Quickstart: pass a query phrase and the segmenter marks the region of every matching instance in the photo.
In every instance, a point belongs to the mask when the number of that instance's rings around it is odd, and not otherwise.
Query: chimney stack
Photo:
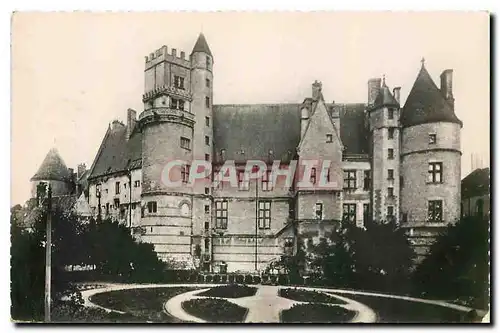
[[[394,88],[393,89],[393,94],[395,99],[398,103],[399,105],[400,103],[400,93],[401,87],[396,87]]]
[[[381,79],[379,78],[373,78],[368,81],[368,105],[373,105],[381,87]]]
[[[315,101],[319,100],[321,95],[322,87],[322,83],[316,80],[315,81],[312,85],[312,99]]]
[[[440,88],[441,92],[447,101],[453,106],[454,105],[453,90],[452,92],[453,70],[451,69],[445,69],[440,76],[441,80],[441,86]]]
[[[137,121],[136,117],[137,113],[135,110],[129,108],[127,111],[127,134],[126,136],[127,140],[131,138],[130,137],[133,131]]]

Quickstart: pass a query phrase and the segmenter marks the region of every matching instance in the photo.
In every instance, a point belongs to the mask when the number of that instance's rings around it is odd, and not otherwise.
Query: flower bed
[[[308,304],[296,304],[291,308],[282,312],[281,315],[281,321],[284,323],[342,323],[349,322],[354,317],[355,313],[338,306],[314,303],[310,303]]]
[[[223,299],[206,298],[204,299],[192,299],[182,303],[182,308],[189,313],[208,322],[217,323],[240,323],[244,321],[247,313],[247,309],[239,306]]]
[[[298,288],[283,288],[279,290],[278,295],[285,298],[297,301],[308,302],[324,303],[337,304],[345,304],[345,302],[341,300],[331,296],[325,293],[315,291],[311,291]]]
[[[200,296],[214,297],[231,298],[235,298],[246,297],[255,295],[257,288],[244,285],[237,285],[234,284],[230,285],[226,285],[214,287],[202,293],[198,294]]]

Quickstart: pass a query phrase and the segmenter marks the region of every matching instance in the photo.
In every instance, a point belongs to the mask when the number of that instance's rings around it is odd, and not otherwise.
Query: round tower
[[[439,89],[430,76],[422,60],[422,66],[403,108],[401,120],[402,130],[401,153],[402,189],[401,207],[402,217],[402,227],[408,228],[407,231],[418,255],[423,256],[427,251],[429,245],[440,230],[448,224],[457,221],[460,217],[461,162],[460,133],[463,124],[454,113],[454,101],[452,91],[452,70],[445,70],[441,76],[441,85]]]
[[[144,110],[139,117],[139,122],[142,133],[142,181],[141,204],[142,214],[141,223],[142,231],[141,240],[155,244],[155,250],[161,259],[178,261],[182,265],[189,265],[192,261],[191,253],[192,215],[192,189],[187,185],[189,174],[189,166],[193,158],[195,116],[192,111],[190,84],[190,61],[185,58],[185,53],[181,52],[179,57],[175,48],[168,52],[167,46],[163,46],[145,58],[145,92],[143,96]],[[184,161],[184,165],[170,164],[175,160]]]
[[[371,142],[371,190],[371,211],[373,220],[379,222],[387,222],[397,220],[399,215],[400,201],[400,165],[399,161],[400,147],[400,133],[399,120],[400,116],[399,91],[398,87],[394,89],[395,96],[390,90],[385,81],[385,76],[381,83],[380,78],[370,79],[368,83],[368,105],[367,110],[369,119]]]
[[[35,174],[31,179],[31,197],[36,199],[38,185],[41,183],[45,183],[46,185],[51,187],[53,196],[67,195],[72,194],[74,186],[74,179],[71,169],[67,168],[63,160],[56,149],[52,148],[47,154],[41,165]]]

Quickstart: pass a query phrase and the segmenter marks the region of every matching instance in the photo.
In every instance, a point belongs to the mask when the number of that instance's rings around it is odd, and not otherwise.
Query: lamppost
[[[132,176],[131,169],[129,169],[128,168],[127,173],[129,180],[129,229],[132,230]]]
[[[258,235],[259,209],[259,205],[258,186],[259,180],[260,179],[256,178],[256,206],[255,211],[256,209],[255,226],[255,270],[257,273],[258,269],[258,238],[257,240]]]
[[[45,318],[45,322],[50,322],[51,312],[50,314],[51,296],[51,246],[52,242],[51,237],[51,211],[52,189],[49,183],[47,198],[47,216],[46,233],[45,256]]]
[[[96,196],[98,200],[98,209],[97,222],[100,222],[101,220],[101,213],[102,215],[101,206],[101,184],[97,184],[96,187]]]

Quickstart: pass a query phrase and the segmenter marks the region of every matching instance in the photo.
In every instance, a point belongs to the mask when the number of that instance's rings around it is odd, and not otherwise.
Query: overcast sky
[[[74,167],[84,161],[90,168],[109,123],[114,119],[125,121],[127,108],[142,109],[144,57],[163,45],[190,53],[199,33],[203,30],[214,57],[214,104],[300,102],[309,95],[313,80],[322,80],[324,97],[329,102],[367,102],[367,79],[385,74],[389,87],[402,86],[401,96],[404,103],[420,68],[422,56],[426,59],[426,67],[438,86],[440,73],[449,67],[454,70],[453,86],[457,116],[465,123],[462,132],[462,178],[471,171],[471,153],[480,156],[484,166],[489,165],[489,16],[485,13],[307,13],[258,14],[234,13],[126,13],[104,14],[74,13],[26,13],[13,15],[12,42],[12,203],[24,203],[30,196],[30,179],[35,173],[49,149],[56,146],[68,167]]]

